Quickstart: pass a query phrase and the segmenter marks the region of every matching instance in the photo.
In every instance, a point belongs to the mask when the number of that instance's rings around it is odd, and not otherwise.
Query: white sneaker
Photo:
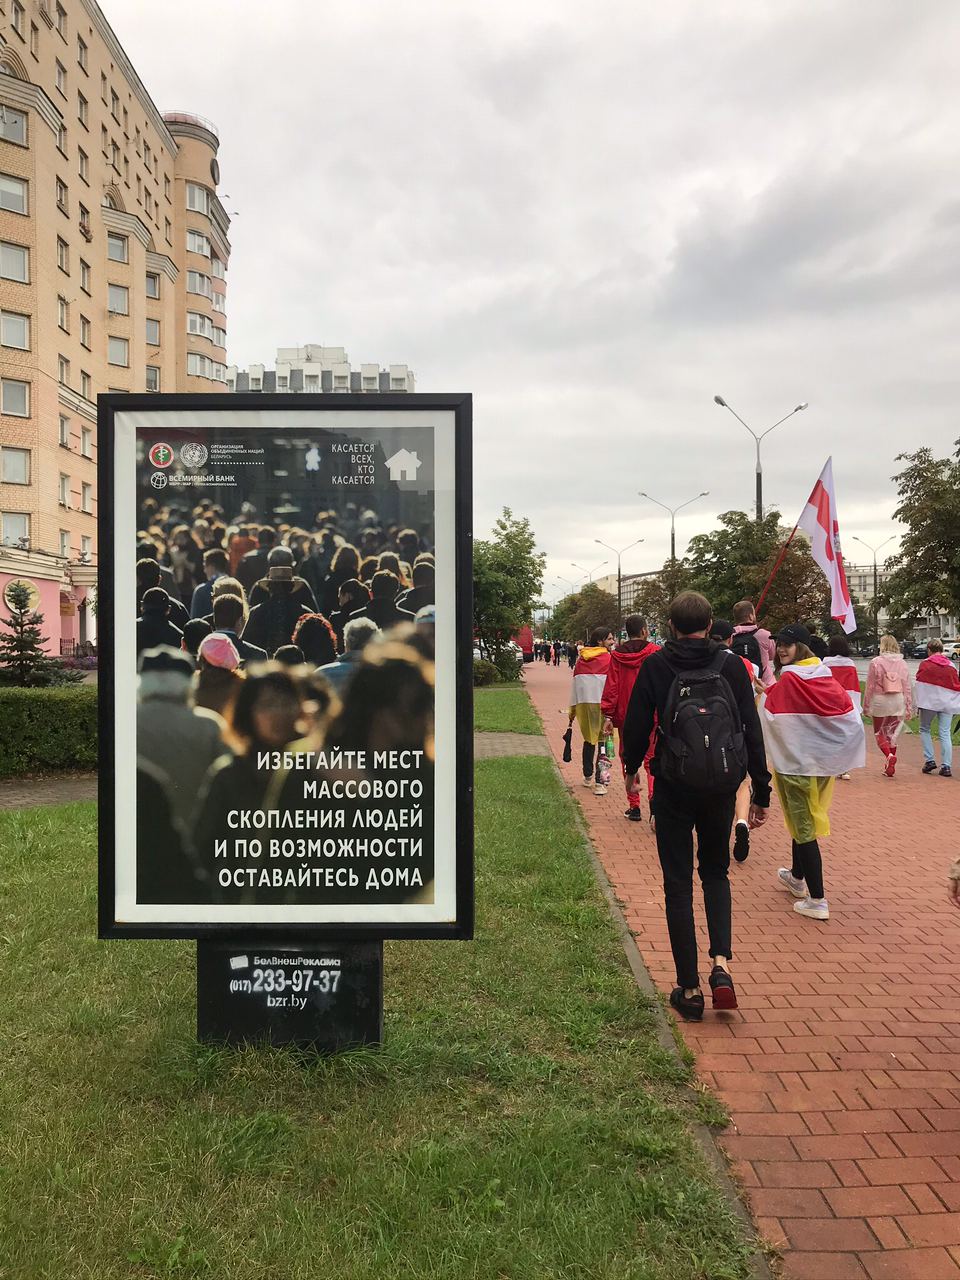
[[[819,920],[829,920],[829,910],[827,900],[823,899],[816,900],[809,897],[805,897],[794,903],[794,911],[799,914]]]
[[[607,787],[601,784],[596,784],[594,791],[595,796],[603,796],[607,794]]]
[[[592,787],[594,783],[593,775],[582,778],[582,785],[586,788]]]
[[[801,899],[807,899],[807,888],[805,880],[795,878],[790,869],[782,867],[778,869],[777,875],[781,886],[787,889],[794,896]]]

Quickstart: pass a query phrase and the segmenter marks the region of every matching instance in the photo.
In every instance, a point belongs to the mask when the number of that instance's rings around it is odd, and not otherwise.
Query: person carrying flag
[[[616,728],[618,736],[620,760],[623,767],[623,747],[622,730],[628,704],[640,669],[646,659],[660,648],[650,641],[646,620],[638,614],[630,614],[623,620],[628,639],[611,651],[609,667],[601,704],[601,711],[604,717],[603,733],[606,737]],[[624,816],[635,822],[643,821],[639,788],[631,786],[634,776],[628,775],[624,766],[623,770],[628,806]],[[650,768],[655,743],[652,735],[649,749],[644,759],[651,819],[653,819],[653,778]]]
[[[940,777],[952,777],[952,744],[951,733],[953,716],[960,713],[960,680],[950,661],[943,652],[943,643],[938,638],[927,641],[927,657],[921,662],[916,676],[915,699],[920,718],[920,732],[925,758],[922,772],[927,775],[937,770],[932,734],[933,723],[937,721],[941,750]]]
[[[576,718],[583,737],[582,763],[584,787],[594,786],[594,768],[596,749],[600,739],[603,721],[601,702],[611,659],[610,652],[615,642],[609,627],[600,627],[591,632],[589,645],[582,647],[574,667],[569,718],[570,727]],[[595,794],[604,795],[607,788],[598,780],[595,786]]]
[[[793,906],[797,913],[820,921],[829,919],[829,906],[825,895],[819,839],[830,834],[829,811],[837,775],[865,765],[863,722],[846,691],[838,683],[830,671],[809,649],[809,631],[798,623],[782,629],[777,638],[777,664],[781,675],[776,685],[766,690],[760,701],[760,717],[767,754],[774,773],[774,783],[792,841],[792,866],[780,868],[777,874],[780,884],[798,899]]]

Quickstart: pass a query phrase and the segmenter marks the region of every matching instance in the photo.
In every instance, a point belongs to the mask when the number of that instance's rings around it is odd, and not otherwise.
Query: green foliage
[[[658,574],[642,580],[637,586],[627,611],[642,614],[651,628],[661,639],[669,635],[668,624],[669,606],[674,597],[690,585],[690,574],[685,562],[668,560]]]
[[[496,666],[487,660],[475,658],[473,662],[473,683],[475,687],[484,687],[499,682],[499,673]]]
[[[579,591],[563,598],[556,607],[549,627],[556,638],[571,641],[587,641],[592,630],[597,627],[606,627],[616,635],[619,619],[616,597],[593,584],[588,584]]]
[[[930,448],[899,455],[897,460],[908,464],[893,478],[898,486],[899,503],[894,516],[908,527],[899,554],[889,559],[886,564],[894,570],[878,593],[879,600],[895,618],[911,623],[923,614],[941,610],[955,614],[960,612],[960,443],[959,439],[953,458],[935,458]]]
[[[489,540],[475,539],[473,549],[474,571],[474,629],[485,650],[496,656],[509,639],[530,622],[541,595],[546,555],[536,552],[536,540],[528,519],[514,517],[509,508],[504,508]]]
[[[19,582],[12,582],[7,589],[7,597],[10,607],[10,617],[0,617],[0,626],[8,628],[9,634],[0,632],[0,685],[12,685],[26,687],[45,687],[76,682],[82,679],[82,674],[66,670],[58,660],[50,658],[43,649],[46,640],[42,633],[43,615],[30,609],[30,588]]]
[[[518,683],[522,680],[523,663],[517,661],[517,655],[514,649],[503,648],[499,650],[495,650],[492,655],[492,662],[496,669],[498,681],[505,683]]]
[[[97,762],[97,689],[92,686],[75,686],[68,688],[38,688],[0,687],[0,778],[47,770],[94,769]]]

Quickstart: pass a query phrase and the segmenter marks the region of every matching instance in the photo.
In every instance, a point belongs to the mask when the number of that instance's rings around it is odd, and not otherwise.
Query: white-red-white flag
[[[836,498],[833,479],[831,457],[827,461],[798,521],[798,526],[810,536],[812,556],[826,577],[831,587],[831,616],[840,623],[846,633],[854,632],[857,625],[845,574],[840,542]]]

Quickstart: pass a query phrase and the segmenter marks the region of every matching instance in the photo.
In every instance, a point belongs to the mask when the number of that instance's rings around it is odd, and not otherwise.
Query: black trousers
[[[817,840],[799,844],[795,841],[792,842],[792,873],[795,878],[805,880],[811,899],[823,899],[824,890],[821,854]]]
[[[663,875],[667,925],[679,986],[689,989],[699,986],[698,955],[693,909],[693,832],[697,834],[697,863],[702,889],[710,943],[710,956],[732,957],[731,895],[728,876],[730,833],[735,810],[735,794],[704,797],[673,787],[658,778],[655,782],[657,847]]]
[[[595,744],[584,742],[582,746],[582,768],[584,778],[593,776],[596,746]]]

